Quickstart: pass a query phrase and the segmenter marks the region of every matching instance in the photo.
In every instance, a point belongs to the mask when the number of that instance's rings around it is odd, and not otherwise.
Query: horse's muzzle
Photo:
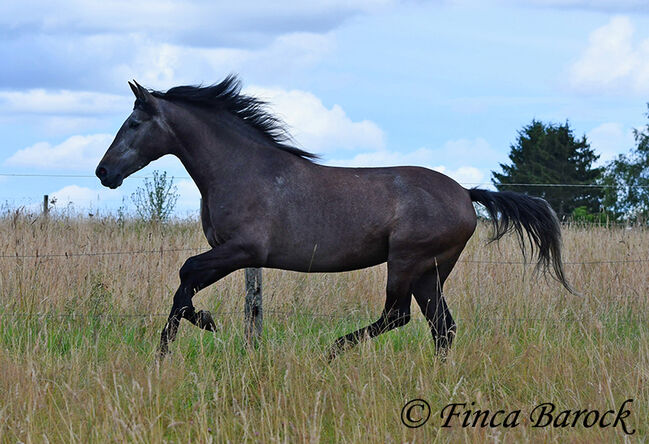
[[[122,184],[123,180],[123,175],[119,174],[111,174],[109,170],[105,167],[100,165],[97,168],[95,172],[96,175],[100,180],[103,186],[110,187],[108,188],[114,189],[118,187]]]

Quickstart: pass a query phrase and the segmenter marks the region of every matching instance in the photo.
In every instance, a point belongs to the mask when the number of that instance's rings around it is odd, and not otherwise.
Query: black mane
[[[229,75],[222,82],[205,87],[197,86],[180,86],[174,87],[165,92],[157,91],[150,91],[153,96],[167,100],[185,102],[209,108],[216,108],[225,109],[239,117],[253,127],[260,131],[264,136],[274,147],[308,160],[315,160],[319,156],[297,148],[289,143],[292,139],[281,120],[269,113],[266,109],[266,102],[253,97],[241,94],[241,83],[236,75]]]

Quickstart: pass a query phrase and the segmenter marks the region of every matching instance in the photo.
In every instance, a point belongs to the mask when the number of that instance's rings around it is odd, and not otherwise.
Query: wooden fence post
[[[49,197],[48,195],[44,195],[43,198],[43,214],[46,218],[48,216],[49,210]]]
[[[255,346],[261,337],[263,316],[262,307],[262,268],[245,268],[246,291],[244,315],[245,319],[245,335],[248,346]]]

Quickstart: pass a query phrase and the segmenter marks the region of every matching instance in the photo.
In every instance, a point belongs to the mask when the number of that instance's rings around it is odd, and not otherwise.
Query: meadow
[[[524,265],[514,237],[486,246],[490,228],[481,224],[445,286],[446,299],[458,325],[458,337],[445,361],[435,357],[434,345],[425,321],[413,300],[413,320],[404,327],[367,342],[330,363],[325,359],[328,348],[337,337],[377,318],[384,303],[385,266],[339,274],[304,274],[264,269],[264,333],[258,348],[248,350],[243,335],[244,276],[240,270],[195,296],[196,308],[211,310],[220,329],[214,334],[200,330],[183,321],[169,358],[159,364],[155,352],[178,281],[178,270],[187,257],[208,248],[197,221],[180,221],[159,225],[101,217],[82,217],[60,214],[46,219],[39,215],[8,210],[0,219],[0,442],[290,442],[583,442],[648,441],[649,406],[649,255],[649,231],[643,227],[565,225],[563,230],[567,277],[584,296],[570,295],[555,282],[532,273],[533,267]],[[629,436],[621,426],[534,426],[529,413],[541,403],[555,403],[555,414],[563,410],[618,410],[627,398]],[[462,415],[445,428],[440,413],[449,403],[467,403],[466,409],[521,411],[516,427],[462,426]],[[402,407],[415,397],[428,401],[431,419],[419,428],[407,428],[401,421]],[[416,420],[422,410],[411,411]]]

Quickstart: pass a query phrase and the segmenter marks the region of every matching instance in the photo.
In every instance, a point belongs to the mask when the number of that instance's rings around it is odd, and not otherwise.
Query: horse
[[[493,222],[495,241],[512,231],[518,236],[523,254],[531,247],[539,268],[549,273],[570,292],[575,292],[565,278],[561,257],[561,235],[558,217],[545,200],[518,193],[465,188],[444,174],[421,167],[346,168],[321,165],[318,156],[297,147],[283,123],[269,111],[266,102],[241,92],[241,80],[234,74],[211,86],[176,86],[165,92],[147,89],[134,81],[128,83],[135,97],[134,109],[121,126],[95,171],[102,185],[115,190],[125,178],[167,153],[177,156],[202,194],[201,222],[210,250],[187,259],[179,270],[180,283],[160,339],[159,355],[167,355],[182,318],[207,331],[217,330],[210,311],[195,309],[191,300],[196,293],[242,267],[265,267],[310,273],[339,272],[365,268],[388,262],[384,307],[377,321],[337,339],[330,349],[330,359],[362,341],[407,324],[411,317],[411,301],[413,295],[430,327],[437,354],[446,354],[458,330],[441,290],[476,227],[477,217],[473,202],[482,204]]]

